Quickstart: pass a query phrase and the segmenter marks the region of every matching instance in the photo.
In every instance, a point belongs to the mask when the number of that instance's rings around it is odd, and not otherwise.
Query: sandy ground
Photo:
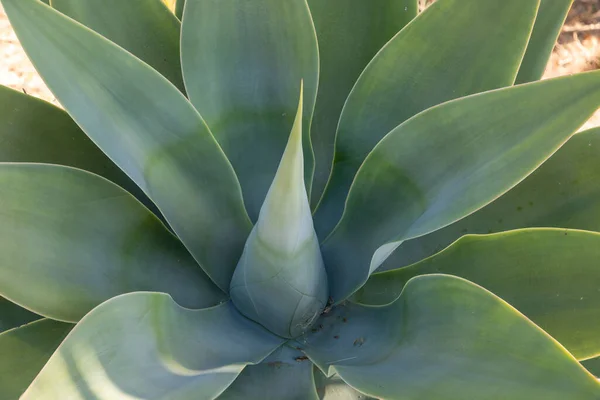
[[[576,0],[572,8],[546,70],[544,78],[566,75],[600,68],[600,0]],[[57,101],[36,72],[23,51],[7,19],[3,9],[0,4],[0,84],[14,88],[54,103],[58,105]],[[588,128],[600,125],[600,110],[586,124],[583,128]],[[421,0],[424,6],[433,0]]]

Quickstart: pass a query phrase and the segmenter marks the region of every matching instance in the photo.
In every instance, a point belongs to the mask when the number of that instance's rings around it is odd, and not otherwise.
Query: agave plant
[[[600,162],[600,129],[574,134],[600,104],[600,71],[538,82],[572,0],[440,0],[417,16],[417,0],[186,0],[172,12],[159,0],[50,0],[1,0],[25,51],[65,110],[4,87],[0,92],[0,332],[0,399],[349,399],[356,398],[415,399],[599,400],[600,382],[585,367],[597,372],[600,352]]]

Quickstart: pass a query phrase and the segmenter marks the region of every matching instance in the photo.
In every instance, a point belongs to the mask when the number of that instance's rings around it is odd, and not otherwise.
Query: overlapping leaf
[[[18,399],[27,388],[71,329],[73,325],[46,319],[42,319],[0,334],[0,400],[11,400]]]
[[[560,229],[527,229],[483,236],[465,236],[440,253],[412,266],[382,273],[374,274],[353,299],[365,304],[387,304],[397,299],[409,278],[423,274],[440,273],[456,275],[477,283],[504,299],[555,338],[580,360],[600,353],[600,307],[600,293],[599,289],[600,275],[600,233]]]
[[[489,203],[521,181],[555,152],[600,105],[600,72],[592,72],[482,93],[445,103],[421,113],[390,132],[369,155],[359,172],[350,191],[342,220],[324,244],[323,253],[331,285],[331,295],[339,302],[360,287],[391,251],[403,241],[424,235],[457,221]]]
[[[318,39],[320,62],[320,82],[314,118],[311,130],[311,137],[314,149],[316,165],[312,190],[312,203],[316,205],[328,179],[333,159],[335,133],[342,108],[347,97],[363,69],[383,46],[389,40],[417,15],[417,0],[379,0],[376,5],[368,1],[360,0],[308,0]]]
[[[526,52],[520,67],[516,82],[519,83],[524,83],[541,79],[556,41],[571,5],[574,0],[541,0],[534,27]]]
[[[5,9],[24,49],[49,87],[74,119],[101,149],[134,180],[157,205],[172,227],[207,273],[222,289],[227,290],[232,273],[251,226],[245,211],[238,181],[230,164],[198,113],[179,91],[157,72],[124,50],[86,28],[36,0],[2,0]]]
[[[80,397],[98,400],[111,400],[125,398],[192,400],[215,398],[231,384],[247,364],[260,362],[284,341],[241,316],[229,302],[205,310],[191,310],[179,307],[168,295],[156,293],[132,293],[113,298],[96,308],[80,322],[53,355],[23,396],[23,400],[63,399]]]
[[[438,0],[389,42],[377,55],[364,71],[347,99],[338,127],[333,170],[327,188],[315,214],[317,231],[322,239],[331,231],[341,216],[348,191],[357,171],[367,155],[384,136],[405,120],[430,107],[452,99],[513,84],[531,32],[539,0],[510,0],[501,2],[474,0]]]
[[[6,299],[0,296],[0,333],[5,331],[33,321],[41,318],[40,316],[20,307]]]
[[[600,397],[600,383],[591,375],[557,342],[506,303],[486,290],[460,278],[443,275],[431,275],[414,278],[406,285],[402,294],[394,303],[381,307],[370,307],[353,304],[342,305],[323,317],[321,329],[300,341],[300,345],[313,361],[323,370],[337,373],[349,384],[374,397],[393,399],[495,400],[500,399],[523,400],[539,399],[552,400],[592,400]]]
[[[256,220],[263,201],[274,176],[295,117],[300,81],[304,81],[304,109],[303,128],[306,179],[308,189],[312,179],[314,162],[309,132],[318,84],[318,54],[316,37],[306,0],[226,0],[186,0],[182,29],[182,63],[186,87],[191,101],[203,116],[234,166],[242,187],[246,206],[252,220]]]
[[[220,400],[314,400],[318,400],[313,373],[313,364],[300,352],[285,345],[274,352],[260,364],[246,367],[238,377],[224,393],[217,398]]]
[[[180,22],[161,0],[105,0],[101,1],[91,0],[51,0],[52,7],[83,24],[127,50],[154,68],[169,80],[183,92],[184,88],[180,59]]]
[[[600,186],[595,183],[600,181],[600,129],[592,129],[575,135],[549,159],[522,182],[498,199],[475,213],[433,233],[403,243],[381,267],[380,271],[399,268],[422,260],[438,252],[466,233],[483,234],[530,227],[556,227],[600,231]]]
[[[29,309],[54,319],[75,322],[97,305],[113,296],[133,291],[148,290],[169,292],[183,306],[199,308],[213,305],[224,299],[224,294],[214,285],[181,244],[152,213],[124,190],[101,177],[79,170],[61,166],[16,163],[12,164],[0,164],[0,294]]]

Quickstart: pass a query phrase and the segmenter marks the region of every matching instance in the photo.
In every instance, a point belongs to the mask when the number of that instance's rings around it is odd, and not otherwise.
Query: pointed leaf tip
[[[304,165],[302,145],[302,128],[303,98],[301,85],[300,96],[297,114],[288,142],[274,179],[262,206],[257,223],[248,239],[232,280],[230,291],[233,301],[243,314],[260,323],[278,335],[286,337],[296,337],[309,328],[326,304],[328,296],[327,279],[317,237],[314,230],[307,192],[304,183]]]

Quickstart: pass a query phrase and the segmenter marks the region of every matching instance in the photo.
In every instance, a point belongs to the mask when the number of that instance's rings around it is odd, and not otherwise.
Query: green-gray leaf
[[[600,105],[600,71],[586,73],[487,92],[448,102],[430,109],[405,122],[388,134],[369,155],[357,175],[350,191],[342,219],[322,248],[331,286],[331,296],[339,302],[357,289],[401,241],[421,236],[457,221],[489,203],[513,187],[533,171],[558,149]]]
[[[366,394],[387,399],[496,400],[500,399],[521,400],[541,399],[548,400],[594,400],[600,398],[600,383],[582,367],[561,345],[504,301],[482,288],[463,279],[446,275],[430,275],[414,278],[406,285],[400,298],[390,305],[379,307],[372,307],[349,304],[336,308],[322,319],[323,328],[303,340],[305,351],[322,369],[338,373],[342,379]]]
[[[456,275],[477,283],[504,299],[555,338],[580,360],[600,353],[600,266],[600,233],[560,229],[526,229],[490,235],[472,235],[464,236],[444,251],[412,266],[382,273],[374,274],[353,299],[366,304],[387,304],[395,300],[408,280],[421,274],[442,273]]]
[[[62,0],[51,0],[52,7],[97,32],[106,38],[127,50],[154,68],[169,80],[183,92],[184,88],[180,59],[180,22],[161,0]]]
[[[84,131],[135,181],[156,204],[171,226],[202,267],[223,290],[227,290],[236,264],[251,226],[244,207],[241,190],[233,169],[199,114],[181,93],[168,81],[149,66],[114,44],[42,3],[36,0],[1,0],[21,43],[38,71],[61,103]]]
[[[118,184],[132,193],[149,207],[155,208],[151,202],[143,193],[136,184],[129,179],[81,130],[70,117],[67,113],[47,102],[0,85],[0,162],[30,162],[56,164],[70,166],[89,171],[102,176]]]
[[[318,400],[313,374],[313,364],[300,352],[285,345],[274,352],[260,364],[253,366],[247,366],[238,377],[218,399],[223,400]]]
[[[152,213],[123,189],[96,175],[68,167],[39,164],[0,164],[0,294],[22,306],[53,319],[75,322],[97,305],[113,296],[133,291],[147,290],[168,292],[184,306],[198,308],[213,305],[224,299],[224,294],[214,285],[181,244]]]
[[[469,216],[433,233],[403,243],[381,267],[380,271],[399,268],[417,262],[438,252],[466,233],[478,233],[483,234],[530,227],[556,227],[600,231],[600,185],[596,184],[600,179],[600,128],[596,128],[575,135],[549,159],[517,186],[490,204]]]
[[[0,400],[14,400],[19,398],[27,388],[74,325],[43,319],[0,334]]]
[[[430,107],[452,99],[513,84],[532,29],[539,0],[509,0],[499,1],[463,0],[438,0],[388,43],[377,55],[364,71],[346,101],[338,127],[333,170],[327,188],[315,214],[317,231],[322,239],[330,232],[341,216],[348,191],[357,171],[367,155],[382,138],[394,128],[412,116]]]
[[[376,400],[357,391],[346,383],[336,374],[328,378],[316,366],[314,369],[315,379],[320,400]]]
[[[41,317],[17,305],[2,297],[0,297],[0,333],[41,318]]]
[[[320,197],[328,179],[333,159],[335,133],[342,108],[347,97],[360,74],[368,63],[383,46],[389,40],[417,15],[417,0],[378,0],[376,6],[371,2],[363,0],[308,0],[318,38],[320,61],[320,82],[311,135],[315,156],[315,173],[312,189],[312,203],[316,204]]]
[[[581,362],[581,363],[589,372],[593,374],[600,379],[600,356],[598,356],[598,357],[586,360]]]
[[[176,0],[175,15],[181,20],[183,15],[183,11],[185,6],[185,0]]]
[[[247,364],[258,363],[284,342],[258,325],[241,316],[229,302],[204,310],[191,310],[180,307],[168,295],[157,293],[130,293],[111,299],[93,310],[81,321],[53,355],[23,396],[21,400],[47,400],[77,398],[100,400],[112,400],[124,398],[187,400],[214,399],[231,384]]]
[[[541,0],[535,23],[527,49],[519,70],[516,83],[524,83],[541,79],[552,51],[573,0]]]
[[[255,221],[268,189],[273,179],[295,117],[301,80],[304,80],[304,105],[303,132],[305,155],[305,177],[309,191],[314,167],[314,161],[309,132],[315,102],[318,80],[318,53],[316,37],[306,0],[187,0],[182,28],[182,63],[186,87],[192,102],[203,116],[232,163],[239,177],[249,215]]]

